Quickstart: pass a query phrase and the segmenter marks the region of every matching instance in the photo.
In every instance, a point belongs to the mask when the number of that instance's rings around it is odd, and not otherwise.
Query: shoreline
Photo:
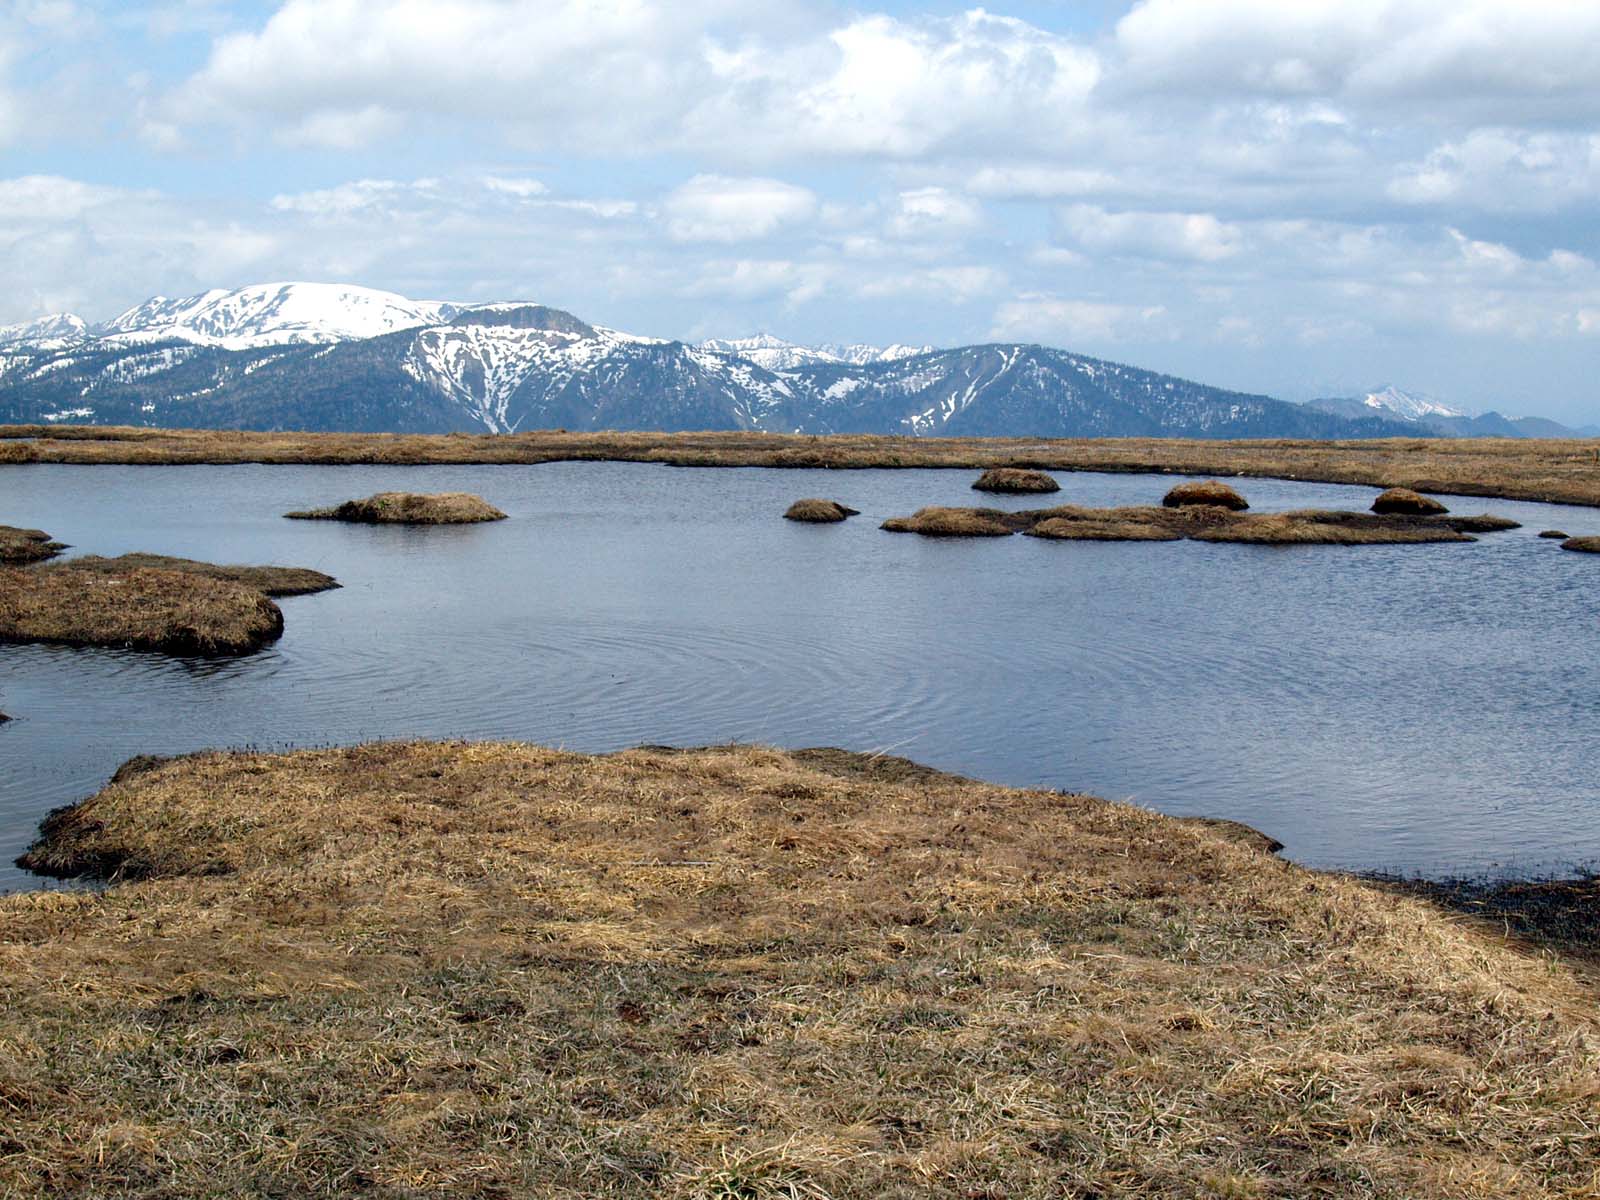
[[[790,435],[735,432],[674,433],[541,431],[518,434],[360,434],[156,429],[131,427],[0,425],[0,464],[56,463],[78,465],[528,465],[575,461],[653,462],[685,467],[757,467],[777,469],[985,469],[1010,466],[1044,471],[1266,478],[1380,488],[1403,487],[1425,493],[1600,508],[1600,439],[1382,439],[1342,442],[1287,440],[1204,441],[1154,438],[1056,439],[1022,438],[917,438],[882,435]]]
[[[115,783],[53,817],[39,854],[123,871],[124,880],[101,891],[20,893],[0,899],[1,1193],[22,1195],[413,1194],[497,1197],[550,1192],[637,1197],[1089,1194],[1114,1179],[1128,1195],[1313,1195],[1353,1179],[1374,1195],[1575,1196],[1593,1180],[1592,1097],[1600,1083],[1593,982],[1584,971],[1368,882],[1305,871],[1224,830],[1082,795],[989,786],[899,759],[829,750],[647,747],[596,757],[507,742],[403,742],[279,754],[213,753],[126,764]]]
[[[1260,828],[1232,818],[1206,815],[1177,815],[1140,805],[1131,806],[1158,819],[1190,827],[1321,878],[1349,880],[1428,901],[1439,909],[1483,921],[1534,944],[1600,960],[1600,874],[1588,870],[1570,874],[1518,871],[1463,873],[1457,868],[1431,875],[1402,873],[1387,869],[1306,865],[1285,854],[1285,845]],[[48,842],[52,822],[69,821],[73,813],[108,789],[149,772],[195,760],[251,755],[271,760],[321,752],[374,751],[386,746],[487,747],[510,745],[546,749],[533,743],[450,739],[421,741],[399,738],[264,753],[243,747],[213,747],[172,755],[136,755],[123,762],[95,792],[46,811],[38,822],[34,843],[12,863],[42,882],[36,887],[16,887],[0,893],[0,899],[47,890],[51,883],[98,891],[129,880],[115,868],[53,869],[47,859],[27,862],[34,850]],[[680,747],[651,742],[610,751],[576,755],[588,759],[609,759],[639,753],[685,756],[741,751],[766,752],[802,758],[813,756],[844,762],[879,763],[895,778],[935,779],[966,786],[1021,791],[1039,790],[986,781],[906,759],[837,747],[789,747],[736,743]],[[1575,897],[1591,900],[1593,912],[1581,913],[1562,908],[1560,901]],[[1053,791],[1055,795],[1082,797],[1103,804],[1123,803],[1081,793]]]

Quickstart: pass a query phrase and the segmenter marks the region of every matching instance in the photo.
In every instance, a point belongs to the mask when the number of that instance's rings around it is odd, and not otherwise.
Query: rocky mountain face
[[[931,435],[1269,437],[1345,438],[1415,433],[1416,424],[1370,410],[1345,414],[1229,391],[1038,345],[1000,344],[957,347],[801,347],[769,337],[692,344],[630,335],[536,304],[454,305],[342,285],[270,284],[176,300],[154,299],[97,328],[65,315],[0,332],[0,423],[58,422],[225,428],[428,432],[507,432],[539,428],[673,430],[739,429],[781,432]]]

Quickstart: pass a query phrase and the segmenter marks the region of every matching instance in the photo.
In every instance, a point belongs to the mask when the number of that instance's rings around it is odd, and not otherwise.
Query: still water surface
[[[288,632],[259,655],[216,663],[118,651],[0,645],[0,755],[0,890],[36,882],[9,866],[48,809],[92,793],[126,757],[225,746],[292,747],[411,736],[525,739],[592,752],[638,744],[743,741],[883,750],[1002,783],[1084,790],[1177,813],[1227,816],[1269,831],[1303,863],[1423,871],[1568,870],[1600,861],[1600,558],[1563,552],[1536,532],[1600,533],[1600,511],[1497,501],[1453,500],[1455,512],[1498,511],[1526,526],[1470,545],[1281,548],[1179,543],[1055,543],[1026,537],[946,542],[880,532],[878,522],[926,504],[979,503],[968,471],[691,470],[640,464],[553,464],[530,467],[8,467],[0,471],[0,523],[41,527],[82,553],[161,552],[215,561],[288,563],[336,574],[342,590],[282,600]],[[281,512],[387,489],[478,491],[512,517],[491,525],[416,530],[283,521]],[[1063,474],[1058,497],[1001,499],[1010,506],[1154,503],[1172,477]],[[1256,509],[1367,506],[1373,489],[1246,479],[1240,483]],[[828,495],[864,511],[843,526],[799,526],[778,517],[794,497]]]

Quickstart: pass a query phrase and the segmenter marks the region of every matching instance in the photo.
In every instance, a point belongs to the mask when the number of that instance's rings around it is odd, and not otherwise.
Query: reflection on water
[[[42,528],[86,554],[142,550],[220,561],[280,562],[334,573],[342,590],[284,600],[286,637],[258,656],[218,662],[56,647],[0,647],[0,707],[20,719],[0,729],[0,855],[9,863],[49,808],[91,793],[125,757],[217,746],[302,746],[416,735],[521,738],[582,750],[730,740],[885,749],[993,781],[1093,791],[1171,811],[1233,817],[1269,831],[1306,863],[1411,869],[1556,868],[1600,860],[1600,803],[1592,763],[1600,737],[1600,563],[1535,538],[1542,527],[1600,534],[1600,511],[1499,502],[1454,501],[1457,512],[1497,511],[1527,526],[1471,545],[1344,548],[1046,542],[1029,538],[942,542],[879,532],[877,522],[928,503],[974,503],[970,472],[687,470],[637,464],[554,464],[535,467],[7,467],[0,470],[0,522]],[[387,489],[478,491],[513,517],[491,525],[411,530],[282,521],[281,512]],[[1173,482],[1163,476],[1062,475],[1058,497],[981,499],[1006,505],[1151,503]],[[1244,480],[1255,508],[1364,507],[1373,489]],[[792,499],[830,495],[864,511],[843,526],[802,526],[778,518]],[[28,885],[28,877],[4,867],[0,887]]]

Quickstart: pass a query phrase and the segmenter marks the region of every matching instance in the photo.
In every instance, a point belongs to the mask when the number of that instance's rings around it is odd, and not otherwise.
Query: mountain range
[[[1222,389],[1039,345],[1003,343],[937,349],[929,346],[797,345],[770,336],[691,343],[638,336],[585,322],[571,313],[533,303],[453,304],[347,285],[278,282],[178,299],[154,298],[99,326],[66,313],[0,329],[0,423],[81,423],[220,428],[425,432],[507,432],[540,428],[672,430],[746,429],[779,432],[1054,437],[1129,436],[1349,438],[1455,432],[1433,426],[1434,421],[1473,420],[1453,411],[1413,412],[1367,398],[1301,405]]]
[[[1424,394],[1404,391],[1392,386],[1385,386],[1354,397],[1330,398],[1311,401],[1310,406],[1335,415],[1354,417],[1375,415],[1412,424],[1414,433],[1444,437],[1566,438],[1600,436],[1600,424],[1573,428],[1541,417],[1508,417],[1494,411],[1476,414],[1446,405]]]

